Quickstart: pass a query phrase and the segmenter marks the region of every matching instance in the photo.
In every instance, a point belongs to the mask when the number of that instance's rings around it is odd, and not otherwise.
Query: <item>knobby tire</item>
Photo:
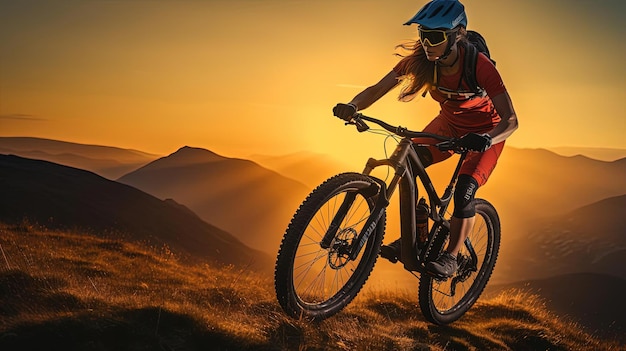
[[[472,272],[464,282],[459,282],[456,286],[456,294],[452,296],[450,287],[454,277],[441,281],[425,273],[421,277],[418,292],[420,308],[424,316],[428,321],[440,325],[448,324],[457,320],[467,312],[480,296],[491,276],[497,259],[500,242],[501,227],[498,215],[494,207],[484,199],[476,199],[476,214],[475,225],[468,237],[478,256],[477,272]],[[448,239],[448,231],[440,230],[435,236],[426,257],[426,262],[435,260],[444,249]],[[461,254],[468,256],[466,245],[460,250]]]
[[[338,248],[350,246],[370,215],[375,203],[375,196],[358,190],[371,189],[375,182],[368,176],[357,173],[342,173],[327,180],[310,193],[293,216],[281,243],[275,267],[275,289],[279,303],[285,312],[292,317],[319,321],[338,313],[354,299],[367,280],[377,259],[383,239],[386,219],[384,212],[372,234],[354,261],[347,259]],[[324,249],[319,245],[346,194],[357,191],[358,195],[336,233],[330,248]]]

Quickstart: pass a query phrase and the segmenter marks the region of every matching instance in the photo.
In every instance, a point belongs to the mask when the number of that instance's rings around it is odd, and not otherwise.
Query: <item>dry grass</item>
[[[105,239],[82,233],[56,232],[26,224],[16,227],[0,226],[0,350],[62,349],[89,350],[535,350],[624,350],[623,345],[598,340],[583,332],[579,327],[548,312],[537,296],[512,291],[490,300],[478,302],[462,319],[450,326],[440,327],[425,322],[419,311],[414,292],[365,290],[344,312],[321,323],[309,323],[288,318],[283,314],[275,300],[271,278],[236,267],[218,267],[182,262],[167,248],[144,247],[114,239]]]

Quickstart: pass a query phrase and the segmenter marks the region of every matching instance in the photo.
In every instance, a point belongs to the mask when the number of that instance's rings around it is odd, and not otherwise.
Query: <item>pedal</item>
[[[396,255],[396,250],[388,246],[382,246],[380,250],[379,254],[381,257],[386,259],[395,264],[399,261],[399,259]]]
[[[426,273],[430,276],[436,281],[440,283],[447,281],[450,277],[443,275],[436,274],[429,271],[426,271]]]

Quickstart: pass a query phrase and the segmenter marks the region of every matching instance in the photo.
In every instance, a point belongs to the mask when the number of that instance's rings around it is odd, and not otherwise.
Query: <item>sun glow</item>
[[[297,150],[308,150],[351,158],[371,153],[370,139],[341,126],[330,112],[335,103],[348,100],[388,72],[395,65],[394,45],[416,36],[415,28],[401,25],[420,6],[412,1],[400,1],[390,8],[384,0],[361,3],[356,7],[349,1],[307,3],[272,0],[259,3],[235,1],[187,2],[86,2],[77,7],[67,2],[4,5],[0,13],[3,29],[0,35],[6,53],[0,60],[0,133],[5,136],[31,136],[132,148],[163,155],[189,144],[243,157],[251,153],[282,154]],[[625,53],[624,44],[612,45],[624,30],[623,25],[607,31],[612,22],[599,19],[614,16],[610,9],[569,2],[562,18],[534,13],[536,6],[529,3],[506,5],[501,2],[466,0],[470,28],[483,32],[511,95],[520,119],[520,129],[510,138],[509,146],[538,147],[567,145],[624,148],[624,122],[618,104],[626,98],[623,87],[624,66],[615,61]],[[419,130],[438,112],[438,106],[427,98],[406,104],[397,102],[395,90],[365,112]],[[535,41],[544,33],[567,38],[570,29],[559,22],[575,23],[585,13],[589,27],[580,38],[592,37],[613,48],[610,54],[588,53],[564,41]],[[603,62],[594,66],[594,76],[587,75],[586,62]],[[606,127],[599,126],[591,116],[602,116]],[[512,27],[523,27],[525,31],[500,31]],[[624,7],[621,3],[607,1],[614,7]],[[503,11],[511,16],[492,16]],[[595,29],[607,35],[593,35]]]

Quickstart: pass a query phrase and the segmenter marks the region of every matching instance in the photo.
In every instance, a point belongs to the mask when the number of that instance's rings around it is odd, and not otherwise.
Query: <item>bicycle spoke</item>
[[[313,280],[303,292],[302,296],[309,296],[313,301],[308,302],[316,302],[315,297],[317,297],[320,295],[310,292],[313,291],[322,291],[323,295],[324,279],[327,266],[323,266],[325,267],[315,276]],[[322,301],[323,301],[324,296],[322,296]]]
[[[360,197],[359,200],[358,204],[355,205],[350,208],[349,212],[344,221],[344,223],[351,223],[353,215],[354,216],[356,216],[357,211],[362,210],[361,206],[365,204],[365,206],[367,206],[364,198]],[[368,210],[363,212],[360,218],[353,224],[349,225],[346,224],[344,227],[353,227],[353,228],[357,225],[361,223],[364,223],[369,217],[369,208],[368,206]]]
[[[294,280],[299,277],[306,276],[314,265],[322,258],[326,257],[325,253],[320,255],[317,255],[312,261],[308,262],[306,262],[296,267],[294,267],[294,272],[299,271],[302,267],[302,271],[296,275],[294,275]]]

